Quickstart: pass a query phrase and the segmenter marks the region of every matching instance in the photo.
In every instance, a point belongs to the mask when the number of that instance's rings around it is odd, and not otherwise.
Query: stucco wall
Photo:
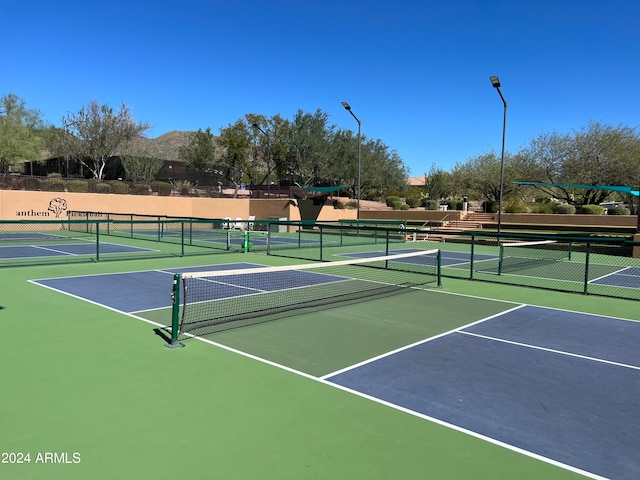
[[[95,194],[56,192],[0,190],[0,220],[55,220],[59,218],[66,219],[68,210],[119,213],[132,213],[154,215],[181,216],[201,218],[222,218],[226,217],[247,219],[250,215],[261,221],[272,217],[286,218],[291,221],[301,220],[300,210],[296,202],[288,199],[224,199],[174,196],[169,197],[108,194]],[[318,213],[318,220],[329,221],[340,219],[356,219],[356,210],[337,210],[327,204]]]

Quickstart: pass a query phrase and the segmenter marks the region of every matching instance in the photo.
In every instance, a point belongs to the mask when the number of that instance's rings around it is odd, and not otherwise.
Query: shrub
[[[151,185],[151,191],[156,193],[164,197],[168,197],[173,190],[173,186],[169,183],[165,182],[153,182]]]
[[[167,183],[157,183],[156,186],[156,190],[153,190],[157,192],[159,196],[170,196],[173,190],[173,186],[171,184]]]
[[[575,206],[568,204],[556,204],[553,208],[553,213],[558,214],[575,214],[576,210]]]
[[[138,184],[134,185],[131,191],[132,194],[139,195],[149,195],[150,193],[150,189],[149,185],[145,184]]]
[[[130,189],[129,185],[126,183],[118,181],[113,181],[115,182],[111,182],[111,192],[117,194],[128,194]]]
[[[393,209],[394,210],[400,210],[403,204],[399,199],[397,201],[393,202],[391,206]]]
[[[386,205],[389,207],[393,207],[395,203],[400,202],[401,204],[400,197],[398,196],[387,196],[386,199]]]
[[[411,207],[407,204],[405,203],[400,205],[400,210],[409,210],[410,208]]]
[[[344,204],[344,208],[347,209],[353,210],[358,208],[358,204],[357,200],[350,200]]]
[[[535,202],[531,208],[531,213],[546,214],[550,214],[554,213],[553,208],[554,204],[553,204],[549,202],[542,202],[544,203]]]
[[[437,210],[438,208],[438,201],[430,199],[424,199],[422,200],[421,205],[427,210]]]
[[[11,189],[18,190],[22,190],[25,186],[25,182],[23,178],[15,178],[11,179]]]
[[[620,206],[619,206],[607,209],[607,214],[610,215],[630,215],[630,211],[628,208]]]
[[[483,212],[488,213],[496,213],[498,210],[498,203],[494,201],[486,201],[482,203],[483,211]]]
[[[98,193],[111,193],[112,189],[110,184],[108,183],[96,183],[94,184],[95,188],[95,192]]]
[[[528,209],[525,203],[518,197],[509,197],[504,203],[504,211],[507,213],[528,213]]]
[[[89,182],[81,180],[70,180],[67,184],[67,189],[69,192],[82,193],[88,193],[89,189]]]
[[[592,204],[587,204],[589,205],[584,205],[580,206],[576,209],[577,213],[581,214],[594,215],[600,215],[604,214],[605,210],[603,206]]]
[[[28,177],[29,178],[26,178],[24,182],[24,186],[26,190],[40,190],[42,181],[40,179]]]
[[[411,195],[406,197],[406,202],[410,208],[416,208],[420,206],[421,204],[421,197],[418,195]]]
[[[446,202],[446,204],[449,210],[462,210],[463,202],[459,200],[450,200]]]
[[[187,196],[192,194],[192,187],[193,189],[191,182],[187,181],[180,181],[176,186],[177,191],[180,195]]]
[[[65,192],[65,182],[59,178],[47,178],[41,182],[41,190],[45,191],[60,192]]]

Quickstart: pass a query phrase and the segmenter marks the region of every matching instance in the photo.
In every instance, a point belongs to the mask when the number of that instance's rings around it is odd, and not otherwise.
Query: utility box
[[[288,225],[282,225],[275,223],[269,223],[269,231],[273,233],[286,233]],[[278,217],[272,216],[268,218],[269,222],[284,222],[288,221],[288,217]]]

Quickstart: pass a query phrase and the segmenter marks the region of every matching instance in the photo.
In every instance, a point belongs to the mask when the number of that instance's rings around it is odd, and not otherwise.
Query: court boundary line
[[[458,327],[431,337],[423,339],[408,345],[403,346],[393,350],[376,356],[327,374],[323,375],[319,378],[324,379],[347,372],[360,367],[395,354],[438,339],[448,335],[456,333],[461,328],[467,328],[517,310],[518,310],[528,305],[522,304],[507,310],[475,321],[462,327]]]
[[[465,335],[484,339],[531,349],[538,350],[550,353],[572,357],[610,365],[640,371],[640,366],[638,366],[616,362],[600,358],[577,354],[571,352],[553,349],[547,347],[543,347],[532,344],[528,344],[486,335],[479,334],[472,332],[468,332],[461,330],[453,333],[457,333]]]
[[[229,346],[198,336],[185,334],[193,339],[260,362],[286,371],[333,388],[352,394],[365,399],[422,419],[442,426],[523,455],[543,462],[584,476],[596,480],[608,480],[607,478],[578,468],[521,448],[479,433],[407,408],[332,382],[322,377],[315,376]],[[485,320],[483,319],[468,325],[469,326]],[[139,318],[132,315],[128,315],[134,318]]]
[[[322,376],[318,377],[226,345],[201,337],[190,334],[185,334],[187,337],[260,362],[343,391],[388,407],[431,422],[520,454],[586,477],[595,480],[608,480],[607,478],[552,459],[541,455],[464,428],[415,411],[331,382]],[[636,322],[639,320],[617,317],[612,317],[607,315],[582,312],[554,307],[526,304],[512,301],[439,290],[425,289],[419,289],[424,291],[486,300],[500,303],[515,304],[515,307],[471,323],[417,343],[423,343],[450,333],[461,333],[460,330],[488,320],[497,316],[529,306],[556,310]],[[169,326],[126,312],[108,306],[37,282],[37,280],[26,280],[29,282],[63,294],[76,299],[90,303],[141,321],[159,328],[167,329]],[[135,272],[112,272],[104,275],[112,274],[135,273]],[[143,270],[136,272],[159,271],[163,271],[159,270]],[[52,277],[51,279],[73,277]],[[84,275],[85,276],[94,276],[102,274]]]

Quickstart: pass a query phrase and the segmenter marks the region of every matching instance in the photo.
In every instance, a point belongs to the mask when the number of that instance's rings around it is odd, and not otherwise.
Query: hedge
[[[553,213],[558,214],[575,214],[576,210],[575,206],[568,204],[556,204],[553,208]]]
[[[95,192],[98,193],[111,193],[112,189],[111,190],[111,185],[107,183],[95,183]]]
[[[588,205],[583,205],[579,206],[576,210],[576,212],[580,214],[595,215],[600,215],[604,214],[605,210],[603,206],[592,204],[586,204]]]
[[[128,194],[130,189],[129,184],[117,181],[111,183],[111,189],[112,193],[119,194]]]
[[[619,206],[607,209],[607,214],[610,215],[630,215],[630,211],[628,208],[620,206]]]
[[[65,183],[63,180],[56,178],[47,178],[41,182],[40,188],[44,191],[61,192],[65,192]]]
[[[77,193],[89,193],[89,182],[84,180],[71,180],[67,182],[67,191]]]

